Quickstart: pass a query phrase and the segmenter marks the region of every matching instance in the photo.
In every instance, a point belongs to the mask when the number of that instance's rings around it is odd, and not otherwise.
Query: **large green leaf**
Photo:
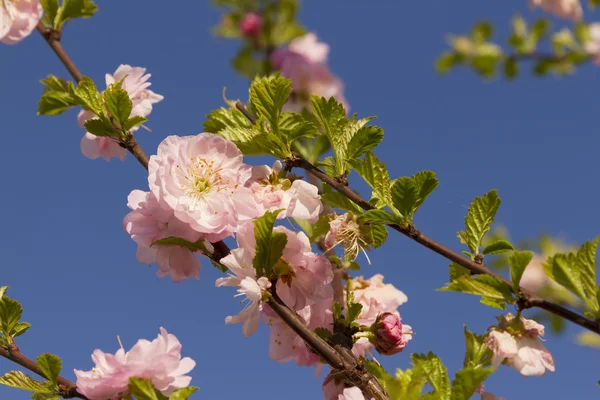
[[[279,124],[282,112],[282,107],[287,101],[288,97],[291,92],[291,80],[280,76],[273,76],[258,78],[253,81],[250,88],[250,99],[252,103],[259,115],[264,117],[268,121],[271,128],[277,134],[279,130]]]
[[[4,295],[0,301],[0,322],[3,333],[7,336],[12,336],[14,330],[17,326],[19,322],[22,315],[23,310],[21,304],[17,301],[9,298]]]
[[[342,104],[333,97],[327,100],[323,97],[318,97],[314,96],[311,100],[311,104],[313,113],[322,128],[324,134],[330,141],[334,153],[336,177],[345,173],[345,165],[344,161],[346,157],[347,146],[350,139],[345,131],[347,121],[346,112]]]
[[[94,82],[89,78],[84,76],[75,89],[74,93],[75,101],[84,108],[92,112],[100,117],[104,116],[105,114],[102,97],[98,91]]]
[[[63,113],[77,104],[74,97],[74,87],[72,82],[64,80],[53,75],[49,75],[48,77],[40,81],[45,87],[42,95],[38,102],[38,115],[55,115]]]
[[[454,279],[446,286],[437,290],[444,291],[453,291],[483,296],[482,297],[481,303],[500,309],[505,309],[505,303],[513,303],[517,300],[513,298],[511,290],[503,281],[489,275],[479,275],[475,276],[461,275]]]
[[[451,400],[451,388],[449,379],[447,374],[447,370],[440,359],[434,354],[430,352],[426,355],[422,354],[412,354],[411,357],[412,362],[415,368],[421,370],[427,381],[433,389],[433,394],[440,400]]]
[[[467,367],[456,372],[455,378],[452,383],[452,391],[451,400],[469,400],[473,395],[480,385],[484,382],[487,377],[493,373],[493,368],[471,367]]]
[[[46,353],[41,355],[37,357],[36,363],[44,374],[47,379],[54,384],[57,384],[57,379],[61,371],[62,367],[62,363],[61,359],[57,355]]]
[[[373,190],[373,196],[380,200],[383,205],[392,206],[392,198],[390,188],[390,178],[386,167],[372,152],[368,152],[362,162],[355,163],[354,166],[359,175],[366,181]]]
[[[464,368],[481,366],[482,367],[487,367],[491,365],[492,352],[485,342],[485,335],[477,335],[469,331],[465,324],[464,329],[466,348],[465,356],[463,364]]]
[[[346,160],[352,160],[357,158],[376,147],[382,141],[384,133],[382,128],[375,126],[363,126],[353,135],[348,144],[345,156]]]
[[[107,109],[110,114],[119,125],[121,127],[126,127],[131,114],[133,105],[131,100],[127,91],[122,88],[120,83],[113,83],[103,93],[103,98]]]
[[[58,393],[53,388],[49,386],[47,382],[43,382],[37,381],[25,374],[20,371],[10,371],[0,378],[0,384],[7,386],[24,390],[29,391],[35,393],[54,395]]]
[[[481,197],[476,197],[469,207],[467,216],[465,219],[465,231],[459,232],[459,237],[463,243],[468,246],[473,255],[479,254],[479,250],[483,237],[490,229],[501,202],[496,190],[492,190]]]

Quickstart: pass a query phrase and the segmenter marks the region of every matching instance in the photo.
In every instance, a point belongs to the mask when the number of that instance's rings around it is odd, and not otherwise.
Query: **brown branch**
[[[478,274],[484,274],[492,276],[506,284],[512,291],[512,285],[510,281],[490,270],[483,265],[475,262],[455,252],[426,236],[411,226],[406,227],[399,225],[388,225],[388,226],[453,262],[466,268],[472,272]],[[521,287],[517,295],[522,298],[529,307],[536,307],[544,309],[559,316],[596,333],[600,335],[600,323],[596,321],[589,319],[555,303],[550,302]],[[292,161],[295,166],[305,169],[308,173],[316,177],[342,194],[365,210],[376,209],[368,201],[348,187],[329,176],[309,162],[298,156]]]
[[[0,356],[8,359],[18,364],[32,372],[46,379],[47,378],[39,367],[36,362],[23,355],[14,345],[12,348],[6,348],[0,345]],[[58,384],[61,389],[61,396],[66,399],[76,398],[88,400],[85,396],[77,392],[76,385],[72,382],[60,376],[56,379]]]

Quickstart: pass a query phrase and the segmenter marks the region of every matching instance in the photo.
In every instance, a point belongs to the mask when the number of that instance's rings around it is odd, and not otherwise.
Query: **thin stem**
[[[18,364],[32,372],[44,378],[46,378],[42,371],[34,361],[25,356],[14,346],[11,348],[6,348],[0,345],[0,356],[8,359]],[[61,396],[66,399],[75,398],[83,399],[87,400],[87,397],[77,392],[75,383],[72,382],[64,378],[59,376],[57,382],[62,391]]]

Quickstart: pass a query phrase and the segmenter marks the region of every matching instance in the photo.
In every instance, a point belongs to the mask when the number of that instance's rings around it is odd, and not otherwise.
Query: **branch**
[[[511,282],[487,268],[482,264],[477,263],[455,252],[421,233],[412,226],[388,225],[391,228],[401,233],[427,248],[477,274],[484,274],[492,276],[512,288]],[[527,307],[536,307],[544,309],[559,316],[596,333],[600,335],[600,323],[587,318],[557,304],[550,302],[527,290],[521,287],[517,294],[522,299],[522,303]],[[348,187],[329,176],[312,164],[298,156],[293,161],[294,166],[305,169],[308,173],[316,177],[342,194],[365,210],[376,209],[368,201]]]
[[[36,363],[36,362],[23,355],[15,346],[12,348],[6,348],[0,345],[0,356],[8,359],[18,364],[32,372],[46,379],[46,377]],[[56,379],[58,384],[61,389],[61,396],[66,399],[76,398],[89,400],[87,397],[77,392],[76,384],[60,376]]]

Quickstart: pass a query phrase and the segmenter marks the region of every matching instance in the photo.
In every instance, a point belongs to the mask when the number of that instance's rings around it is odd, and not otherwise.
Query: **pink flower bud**
[[[255,13],[247,13],[240,22],[240,28],[244,36],[248,38],[253,38],[259,35],[262,31],[264,22],[262,16]]]
[[[380,314],[371,329],[375,337],[375,347],[378,352],[383,355],[392,355],[400,352],[404,349],[411,337],[407,332],[404,332],[404,328],[400,321],[400,317],[393,313],[385,312],[387,313]]]

